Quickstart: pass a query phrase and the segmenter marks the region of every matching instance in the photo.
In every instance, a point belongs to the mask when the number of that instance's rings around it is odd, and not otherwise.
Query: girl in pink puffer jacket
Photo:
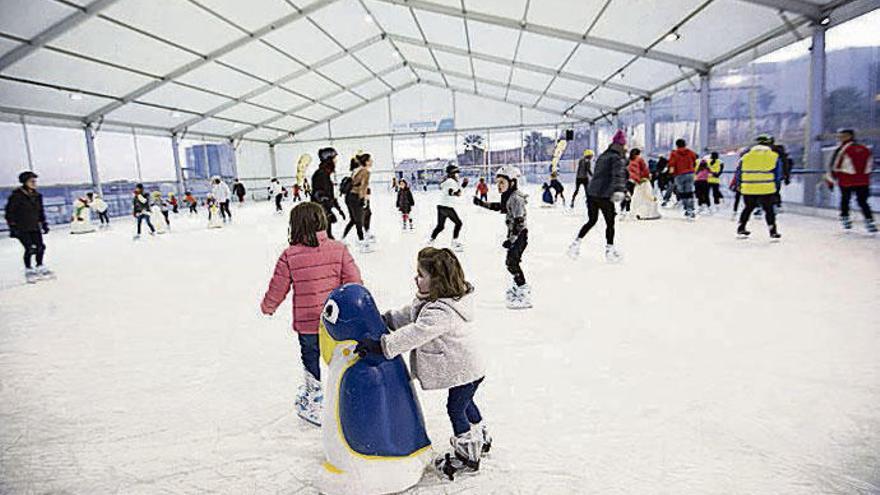
[[[291,210],[289,229],[289,246],[280,256],[261,304],[262,313],[272,315],[292,288],[293,329],[298,335],[305,378],[305,383],[300,389],[295,405],[299,417],[320,427],[321,408],[323,399],[320,383],[318,328],[321,313],[327,297],[332,290],[346,283],[362,283],[359,270],[345,245],[327,237],[328,220],[322,207],[316,203],[309,202],[300,204]]]

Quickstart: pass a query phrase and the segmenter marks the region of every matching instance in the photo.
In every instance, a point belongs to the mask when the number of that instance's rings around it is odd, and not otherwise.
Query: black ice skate
[[[769,234],[771,239],[771,241],[776,241],[780,240],[782,236],[781,235],[778,231],[776,225],[772,225],[770,228]]]
[[[483,433],[475,429],[450,439],[454,451],[434,459],[434,467],[439,477],[453,481],[457,475],[466,475],[475,474],[479,471],[480,461],[483,451]]]
[[[737,230],[737,234],[738,238],[743,239],[745,239],[749,237],[751,233],[750,231],[746,230],[745,224],[740,224]]]

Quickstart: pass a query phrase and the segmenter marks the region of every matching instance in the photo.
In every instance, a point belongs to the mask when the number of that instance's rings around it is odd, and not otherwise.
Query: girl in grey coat
[[[356,351],[362,355],[369,353],[381,354],[390,359],[409,351],[411,371],[425,390],[448,389],[447,410],[455,435],[450,439],[454,451],[435,460],[435,467],[440,475],[452,480],[457,472],[473,472],[478,470],[481,456],[490,450],[491,438],[482,422],[482,416],[473,398],[484,377],[485,372],[473,336],[473,288],[465,279],[461,266],[452,250],[428,247],[421,250],[418,256],[416,282],[418,293],[414,301],[400,310],[386,312],[382,317],[391,331],[380,339],[359,341]]]

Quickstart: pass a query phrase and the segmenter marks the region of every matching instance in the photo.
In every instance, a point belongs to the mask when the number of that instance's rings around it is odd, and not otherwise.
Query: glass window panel
[[[28,163],[27,154],[22,125],[19,123],[0,122],[0,186],[19,186],[18,175],[22,172],[28,170]]]
[[[28,127],[34,163],[35,172],[40,175],[40,181],[42,185],[57,184],[74,184],[91,183],[90,177],[84,132],[80,129],[61,128],[30,125]]]

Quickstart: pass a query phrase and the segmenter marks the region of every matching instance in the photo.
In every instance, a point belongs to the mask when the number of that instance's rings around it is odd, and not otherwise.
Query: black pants
[[[172,207],[172,212],[176,214],[179,212],[178,208],[178,204],[173,204]]]
[[[581,187],[583,187],[585,195],[587,192],[587,187],[589,182],[589,178],[577,178],[576,180],[575,187],[572,198],[572,206],[574,203],[574,201]]]
[[[453,240],[458,238],[462,227],[462,223],[454,208],[438,205],[437,208],[437,224],[431,235],[431,240],[436,239],[439,234],[444,230],[446,220],[449,219],[455,226],[453,232]]]
[[[738,209],[739,205],[742,195],[738,189],[736,192],[735,190],[735,196],[733,208],[734,213],[739,210]]]
[[[852,186],[848,187],[841,187],[841,194],[840,217],[848,217],[850,210],[850,203],[852,195],[856,195],[856,200],[864,216],[868,220],[873,220],[872,212],[868,202],[869,192],[869,186]]]
[[[719,205],[721,200],[723,197],[721,192],[720,183],[709,183],[709,186],[715,205]]]
[[[526,279],[520,264],[522,259],[522,256],[528,244],[528,231],[525,229],[520,232],[516,238],[511,244],[507,251],[506,260],[506,266],[509,272],[514,277],[514,281],[517,286],[521,286],[526,284]]]
[[[695,181],[694,184],[695,192],[699,206],[710,206],[710,190],[708,182],[700,180],[702,181]]]
[[[103,211],[105,212],[97,212],[100,223],[101,224],[109,224],[110,222],[108,211]]]
[[[627,212],[631,211],[632,196],[634,192],[635,187],[635,183],[631,181],[627,181],[626,187],[628,194],[625,198],[621,203],[621,211],[625,211]]]
[[[361,200],[357,194],[347,193],[345,199],[346,204],[349,214],[349,221],[344,230],[343,234],[343,238],[345,238],[353,227],[355,228],[359,240],[364,240],[364,218],[365,212],[363,200]]]
[[[240,203],[243,203],[244,199],[244,194],[238,194],[237,196],[239,200]]]
[[[230,209],[230,200],[225,200],[227,201],[220,202],[219,205],[220,212],[224,222],[228,219],[231,220],[232,216]]]
[[[578,238],[581,239],[586,236],[590,229],[597,223],[600,210],[604,218],[606,225],[606,243],[610,245],[614,244],[615,226],[615,211],[613,202],[607,198],[594,198],[588,196],[587,202],[588,222],[582,226],[578,234]]]
[[[166,226],[167,224],[170,228],[169,212],[166,210],[161,211],[161,212],[166,222]]]
[[[479,424],[482,420],[481,414],[473,399],[478,387],[485,378],[480,378],[472,382],[448,389],[447,409],[447,413],[452,424],[454,435],[458,436],[465,433],[470,430],[470,424]]]
[[[275,203],[276,211],[282,211],[282,208],[281,203],[283,198],[283,194],[279,194],[281,193],[275,195]]]
[[[320,380],[320,373],[319,358],[320,354],[318,336],[317,334],[298,334],[299,345],[300,345],[301,360],[305,370],[318,380]]]
[[[372,211],[370,206],[368,202],[364,209],[364,227],[365,231],[369,232],[371,228]]]
[[[35,257],[37,266],[42,266],[45,249],[45,245],[43,241],[42,234],[39,230],[27,232],[17,232],[16,236],[24,248],[24,254],[23,259],[25,267],[29,269],[32,268],[31,258]]]
[[[764,195],[743,195],[744,204],[744,208],[740,218],[740,225],[744,227],[747,223],[753,211],[760,206],[763,210],[765,215],[765,219],[768,226],[775,226],[775,208],[776,194],[766,194]]]
[[[197,204],[195,203],[191,203],[189,206],[189,212],[192,213],[197,213]]]

